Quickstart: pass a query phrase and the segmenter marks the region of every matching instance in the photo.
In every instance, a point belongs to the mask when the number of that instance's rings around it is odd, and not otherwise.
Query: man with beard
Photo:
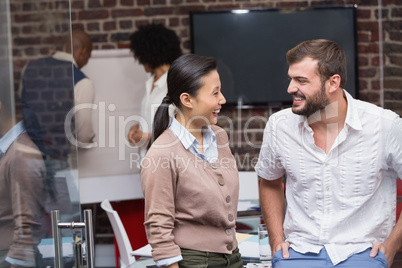
[[[354,99],[344,88],[346,81],[346,64],[344,52],[337,43],[327,40],[312,40],[304,42],[287,52],[289,84],[288,91],[293,97],[293,108],[283,110],[270,117],[264,132],[264,137],[259,159],[255,169],[260,179],[260,197],[263,215],[268,229],[272,253],[272,263],[274,268],[291,267],[390,267],[396,253],[402,245],[402,223],[400,219],[395,225],[396,191],[396,179],[402,177],[402,119],[395,113],[365,102]],[[282,180],[286,174],[286,210],[284,210],[285,201]]]

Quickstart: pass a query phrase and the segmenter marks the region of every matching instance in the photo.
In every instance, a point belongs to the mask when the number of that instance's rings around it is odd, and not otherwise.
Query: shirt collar
[[[195,137],[183,126],[174,118],[173,118],[172,122],[169,128],[181,142],[187,151],[191,146],[195,146],[199,144]],[[210,126],[208,126],[203,128],[203,141],[207,144],[203,144],[205,149],[207,147],[215,141],[216,141],[216,136]]]
[[[361,130],[362,128],[358,113],[356,106],[356,100],[345,90],[343,90],[347,100],[347,112],[345,121],[345,125],[347,125],[357,130]],[[309,126],[308,121],[306,116],[304,116],[298,115],[299,125],[301,126],[305,126],[305,127]]]
[[[72,55],[68,53],[60,51],[56,51],[52,56],[53,58],[57,60],[66,61],[74,63],[74,64],[77,68],[77,65]]]
[[[347,113],[345,122],[345,126],[346,124],[348,125],[352,128],[358,130],[362,130],[362,127],[361,123],[357,109],[356,104],[357,101],[345,90],[344,89],[344,93],[347,99]]]
[[[0,140],[0,154],[5,154],[11,145],[21,134],[25,132],[25,129],[23,124],[21,120],[19,123],[18,123],[9,130]]]
[[[165,72],[158,80],[154,82],[155,75],[151,75],[146,81],[146,88],[147,92],[150,92],[152,88],[163,88],[167,82],[167,72]]]

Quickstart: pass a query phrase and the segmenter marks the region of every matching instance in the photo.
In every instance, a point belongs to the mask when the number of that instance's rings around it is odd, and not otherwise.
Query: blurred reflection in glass
[[[58,199],[47,203],[48,210],[58,209],[63,215],[64,220],[78,220],[79,215],[73,212],[79,211],[79,200],[76,176],[72,173],[71,168],[75,168],[76,156],[75,140],[79,141],[79,145],[90,144],[94,136],[92,125],[91,109],[80,109],[70,121],[68,115],[73,113],[74,104],[93,103],[94,91],[91,81],[79,70],[88,62],[92,48],[92,44],[88,35],[81,31],[73,31],[72,36],[73,51],[71,55],[70,42],[66,38],[65,51],[56,51],[53,55],[30,61],[25,68],[22,77],[21,99],[22,103],[22,115],[27,132],[44,156],[48,176],[54,184],[54,194]],[[64,216],[71,213],[70,217]]]
[[[44,162],[41,153],[26,132],[23,123],[20,122],[7,131],[5,126],[10,126],[9,122],[10,116],[7,112],[6,106],[7,102],[1,102],[0,115],[1,135],[0,144],[0,253],[0,267],[3,268],[15,266],[36,267],[42,267],[42,258],[37,247],[43,236],[43,225],[45,217],[45,202],[47,198],[46,179],[46,171]]]

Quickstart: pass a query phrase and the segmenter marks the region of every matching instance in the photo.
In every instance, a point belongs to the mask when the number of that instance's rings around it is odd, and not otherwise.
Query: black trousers
[[[179,267],[182,268],[239,268],[243,268],[243,264],[240,253],[237,247],[231,254],[227,254],[207,252],[197,251],[198,250],[181,249],[181,253],[183,258],[183,260],[179,262]]]

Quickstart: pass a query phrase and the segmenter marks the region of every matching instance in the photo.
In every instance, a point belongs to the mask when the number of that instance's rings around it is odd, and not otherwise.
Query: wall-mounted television
[[[227,100],[227,104],[238,105],[266,106],[291,103],[292,98],[287,92],[288,80],[287,71],[286,52],[302,41],[321,38],[333,40],[342,46],[346,54],[348,71],[346,89],[353,96],[357,98],[358,92],[356,35],[356,12],[357,6],[269,9],[247,10],[234,10],[190,12],[192,53],[215,57],[218,62],[218,71],[221,77],[222,91]]]

